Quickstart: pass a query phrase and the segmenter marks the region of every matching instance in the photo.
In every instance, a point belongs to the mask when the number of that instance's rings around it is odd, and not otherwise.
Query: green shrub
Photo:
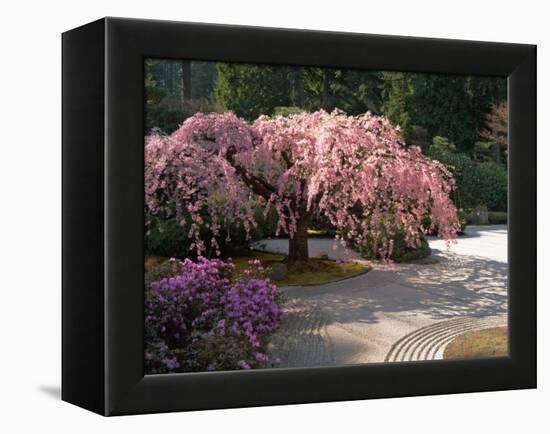
[[[474,160],[481,162],[484,161],[494,161],[493,156],[492,143],[484,141],[479,141],[474,144],[474,147],[472,152]]]
[[[172,257],[183,258],[188,256],[191,242],[187,235],[187,231],[178,223],[176,219],[172,219],[162,222],[158,220],[153,221],[152,225],[145,235],[145,250],[152,254],[167,257]]]
[[[189,224],[181,225],[175,218],[164,221],[157,219],[152,219],[150,226],[145,236],[145,251],[151,254],[166,257],[184,258],[189,257],[196,257],[195,251],[189,249],[194,240],[188,238]],[[232,222],[228,225],[222,223],[220,233],[217,238],[221,253],[225,257],[240,254],[246,249],[250,241],[254,241],[275,236],[278,218],[275,208],[271,207],[264,217],[264,206],[258,205],[255,209],[254,214],[257,226],[250,231],[250,240],[247,240],[245,228],[238,222]],[[209,240],[213,237],[207,226],[210,222],[210,216],[206,213],[202,216],[204,223],[200,229],[202,240]],[[208,242],[205,242],[207,249],[203,255],[209,257],[215,256],[215,250],[211,249]]]
[[[316,214],[310,218],[308,226],[308,230],[309,228],[318,234],[310,234],[310,236],[328,237],[333,238],[336,236],[337,232],[336,228],[329,222],[328,218],[321,214]]]
[[[439,229],[437,222],[434,226],[434,229],[431,229],[431,216],[427,215],[422,218],[422,225],[428,235],[438,235]],[[460,229],[459,233],[463,233],[468,223],[467,218],[467,212],[463,210],[458,211],[458,215],[460,223]]]
[[[492,162],[483,162],[478,164],[478,176],[476,188],[476,192],[479,199],[480,203],[486,205],[489,210],[496,211],[507,211],[507,174],[505,169],[499,164]]]
[[[433,154],[439,153],[456,152],[456,147],[453,143],[449,142],[448,138],[440,136],[434,136],[432,139],[432,143],[428,151]]]
[[[431,147],[429,154],[430,157],[443,163],[453,174],[456,180],[457,188],[454,194],[453,199],[457,207],[465,209],[473,208],[482,205],[486,205],[490,211],[505,211],[507,208],[507,177],[506,170],[501,166],[493,162],[477,162],[473,160],[466,154],[447,151],[437,147]]]
[[[398,263],[411,261],[426,258],[431,254],[431,250],[425,237],[421,236],[421,242],[419,247],[413,248],[406,245],[405,240],[405,235],[404,231],[400,230],[393,237],[394,245],[392,254],[389,258]],[[375,243],[374,238],[369,237],[365,243],[355,247],[363,258],[373,260],[380,259],[380,256],[374,247]]]
[[[194,240],[188,237],[189,225],[180,225],[176,219],[170,219],[166,221],[156,221],[145,235],[145,249],[147,253],[160,256],[182,258],[196,258],[196,250],[189,248]],[[246,233],[242,225],[233,223],[228,228],[224,224],[217,239],[222,256],[230,256],[242,251],[247,246]],[[204,223],[200,228],[201,239],[205,240],[209,240],[213,237],[207,226],[210,220],[208,215],[203,215]],[[215,249],[211,247],[209,242],[205,242],[206,250],[202,255],[208,257],[212,257],[216,255]],[[230,241],[227,241],[228,231],[230,236]]]
[[[489,223],[492,224],[507,224],[507,212],[499,212],[493,211],[495,212],[490,212],[488,213]]]
[[[203,98],[199,99],[188,100],[182,103],[181,96],[177,95],[170,95],[158,94],[146,101],[146,112],[147,112],[145,133],[147,133],[153,129],[157,128],[166,133],[171,133],[179,127],[185,119],[192,116],[198,112],[222,112],[223,110],[217,105]]]
[[[472,208],[479,205],[475,190],[476,184],[475,180],[478,178],[477,167],[476,163],[469,157],[466,154],[443,151],[437,148],[430,148],[429,156],[433,159],[437,160],[444,164],[453,174],[456,182],[457,187],[453,194],[453,199],[457,207],[462,208]]]
[[[276,116],[288,116],[294,114],[299,114],[307,111],[308,110],[299,107],[293,106],[278,106],[273,108],[273,115]]]
[[[405,139],[406,143],[417,146],[421,147],[423,151],[430,146],[430,136],[427,130],[420,126],[416,125],[412,125],[404,130],[405,135]]]
[[[262,206],[257,206],[254,213],[254,218],[257,223],[257,227],[253,231],[251,235],[254,240],[258,240],[266,238],[271,238],[276,236],[277,225],[278,221],[278,215],[276,211],[274,206],[271,206],[266,215],[264,217],[265,208]]]

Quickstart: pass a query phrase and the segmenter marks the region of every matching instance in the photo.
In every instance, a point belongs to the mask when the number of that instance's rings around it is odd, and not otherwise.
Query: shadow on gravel
[[[507,312],[507,282],[508,264],[485,258],[447,254],[440,254],[440,264],[422,266],[411,264],[397,264],[393,266],[382,266],[366,275],[334,284],[323,285],[322,287],[294,288],[286,290],[286,297],[313,301],[322,308],[329,322],[348,323],[375,323],[379,321],[376,315],[380,313],[405,315],[410,311],[412,316],[421,313],[431,316],[434,320],[466,316],[475,317],[502,314]]]

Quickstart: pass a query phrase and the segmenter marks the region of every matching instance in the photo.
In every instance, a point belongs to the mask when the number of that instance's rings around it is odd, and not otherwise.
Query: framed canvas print
[[[290,30],[112,18],[106,18],[63,33],[63,399],[103,415],[112,415],[529,388],[536,387],[536,47],[529,45]]]

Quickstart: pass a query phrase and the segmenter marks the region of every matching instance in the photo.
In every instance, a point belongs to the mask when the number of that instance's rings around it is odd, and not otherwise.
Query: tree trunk
[[[500,143],[494,142],[492,143],[493,157],[494,161],[499,164],[501,163],[500,147]]]
[[[330,83],[329,72],[324,68],[322,72],[321,95],[321,107],[329,113],[331,109],[330,104],[330,96],[329,81]]]
[[[288,261],[290,262],[307,261],[308,257],[308,238],[307,229],[308,223],[307,219],[302,219],[297,222],[297,228],[296,232],[293,237],[289,239],[289,252]]]
[[[187,100],[191,99],[191,61],[181,61],[182,83],[182,95],[183,101],[187,101]]]
[[[294,77],[295,78],[294,83],[294,105],[298,107],[302,108],[305,106],[304,101],[304,81],[303,76],[300,72],[300,74],[295,74]]]

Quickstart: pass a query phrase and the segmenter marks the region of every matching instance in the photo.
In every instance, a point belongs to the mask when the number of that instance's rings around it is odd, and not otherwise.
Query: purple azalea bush
[[[178,263],[178,274],[148,283],[146,289],[145,312],[146,343],[145,358],[146,373],[152,374],[214,370],[252,369],[271,366],[275,361],[271,360],[266,353],[268,338],[277,328],[281,319],[281,295],[275,285],[265,277],[265,271],[258,260],[250,261],[248,269],[237,280],[230,280],[235,265],[230,261],[226,262],[219,259],[208,259],[200,256],[196,262],[187,259]]]

